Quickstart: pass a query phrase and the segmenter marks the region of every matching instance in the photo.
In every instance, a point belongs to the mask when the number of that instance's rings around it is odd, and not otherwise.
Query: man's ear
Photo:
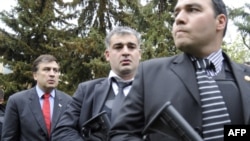
[[[217,28],[215,28],[219,31],[222,30],[220,31],[224,31],[226,27],[227,21],[227,17],[223,14],[219,14],[216,19]]]
[[[33,77],[35,81],[37,80],[37,76],[36,72],[33,72]]]
[[[104,55],[106,59],[106,61],[109,61],[109,52],[107,48],[104,53]]]

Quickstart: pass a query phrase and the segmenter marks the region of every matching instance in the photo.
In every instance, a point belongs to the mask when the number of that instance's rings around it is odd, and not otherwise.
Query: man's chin
[[[176,44],[176,48],[184,52],[186,52],[190,50],[190,47],[192,47],[192,45],[186,42],[181,42]]]
[[[131,67],[125,67],[121,69],[121,73],[124,74],[130,74],[131,72]]]
[[[47,87],[49,89],[54,89],[56,86],[57,88],[57,84],[48,84]]]

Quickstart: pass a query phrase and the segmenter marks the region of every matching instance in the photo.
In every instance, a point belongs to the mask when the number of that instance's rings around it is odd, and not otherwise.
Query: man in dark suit
[[[106,60],[110,63],[111,69],[109,74],[107,78],[101,78],[80,83],[73,97],[73,102],[69,106],[64,114],[56,128],[55,134],[53,136],[53,141],[83,141],[84,139],[81,132],[82,126],[84,123],[101,112],[106,111],[110,120],[111,118],[111,113],[114,108],[118,108],[120,106],[120,102],[118,105],[113,105],[114,98],[117,97],[118,90],[117,83],[113,81],[113,77],[117,82],[131,82],[133,79],[139,63],[141,57],[140,42],[140,34],[132,28],[126,27],[117,27],[110,32],[106,37],[105,42],[106,47],[105,54]],[[132,86],[128,86],[123,89],[125,97]]]
[[[222,41],[225,34],[227,23],[227,17],[226,8],[222,0],[178,0],[177,4],[174,11],[175,19],[172,32],[175,44],[177,48],[185,53],[170,57],[148,60],[140,64],[130,92],[122,105],[119,115],[111,128],[110,135],[111,141],[141,141],[143,136],[142,132],[146,126],[152,119],[159,109],[169,100],[175,108],[193,128],[205,140],[211,140],[223,141],[223,128],[223,123],[230,124],[250,124],[250,112],[249,108],[250,104],[250,84],[249,80],[250,70],[247,66],[232,62],[226,54],[221,50]],[[213,63],[212,68],[207,68],[206,73],[209,77],[214,79],[218,85],[226,105],[229,115],[230,120],[223,120],[221,128],[203,132],[205,128],[213,125],[202,125],[204,121],[209,119],[202,118],[206,114],[201,111],[206,108],[201,106],[201,98],[198,87],[194,63],[191,58],[195,58],[193,60],[206,59]],[[176,137],[165,135],[166,139],[158,138],[157,140],[177,141]],[[220,132],[222,135],[214,136],[208,138],[203,135],[214,132],[215,133]],[[218,117],[213,117],[215,122]]]
[[[2,136],[2,141],[50,141],[51,134],[52,134],[58,121],[69,102],[71,102],[71,97],[60,90],[56,89],[59,80],[60,70],[59,64],[57,60],[54,56],[45,54],[46,55],[40,55],[33,63],[32,69],[34,78],[36,82],[36,86],[30,89],[18,92],[10,96],[7,102],[5,117],[5,121],[3,125]],[[47,114],[48,120],[45,120],[43,110],[47,110]],[[45,104],[45,100],[44,98],[45,92],[48,96],[47,103]],[[47,104],[48,108],[42,108]]]

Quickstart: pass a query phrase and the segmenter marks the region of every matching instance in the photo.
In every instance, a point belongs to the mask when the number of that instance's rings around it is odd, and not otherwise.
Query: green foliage
[[[243,63],[248,62],[250,61],[250,53],[249,49],[245,46],[243,44],[239,39],[241,37],[237,37],[235,41],[229,44],[225,45],[223,45],[223,49],[226,53],[227,51],[228,56],[233,60],[239,63]]]
[[[142,5],[139,0],[118,0],[114,1],[94,0],[74,0],[69,3],[65,3],[61,0],[56,1],[50,0],[18,0],[17,5],[10,12],[4,11],[0,12],[0,19],[12,31],[7,31],[3,28],[0,29],[0,56],[3,56],[0,62],[9,67],[14,72],[7,74],[0,74],[0,81],[5,90],[7,97],[15,92],[30,88],[35,85],[31,70],[31,65],[35,58],[42,54],[48,53],[54,55],[59,60],[61,67],[61,73],[60,82],[58,88],[72,95],[79,83],[85,81],[101,77],[106,77],[110,69],[109,65],[106,61],[104,55],[105,48],[104,41],[107,32],[117,25],[125,26],[129,26],[139,31],[142,35],[143,60],[156,57],[169,56],[178,53],[174,46],[171,32],[173,20],[172,16],[173,7],[176,1],[168,0],[154,0],[149,2],[145,5]]]
[[[245,46],[249,49],[250,49],[250,11],[249,13],[250,9],[250,4],[248,4],[246,3],[244,7],[242,7],[234,9],[229,8],[229,14],[230,20],[231,18],[236,26],[237,26],[238,30],[241,34],[242,39]]]
[[[34,85],[33,77],[31,71],[31,65],[34,60],[41,54],[49,53],[57,56],[58,52],[57,51],[63,48],[63,40],[69,40],[73,37],[71,31],[66,28],[70,24],[65,24],[68,17],[68,15],[64,17],[64,15],[60,14],[60,9],[55,8],[56,2],[52,0],[41,0],[37,1],[27,0],[17,0],[17,6],[12,9],[11,12],[3,11],[0,14],[1,20],[14,32],[9,32],[2,28],[0,30],[2,34],[1,35],[0,42],[1,56],[3,56],[3,64],[9,66],[13,73],[6,75],[2,75],[7,82],[2,84],[6,91],[7,96],[15,92],[22,90],[27,89]],[[59,28],[58,29],[57,25],[66,25]]]
[[[146,5],[145,5],[141,11],[143,15],[144,19],[145,22],[140,24],[140,29],[142,29],[142,35],[143,43],[142,47],[143,51],[143,60],[147,60],[148,59],[157,57],[170,56],[178,53],[174,45],[174,44],[171,32],[174,19],[172,18],[173,10],[174,6],[176,2],[174,2],[167,0],[153,0],[155,1],[151,1]]]

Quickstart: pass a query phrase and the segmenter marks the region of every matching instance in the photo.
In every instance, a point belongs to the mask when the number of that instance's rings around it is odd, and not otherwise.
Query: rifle
[[[82,135],[85,140],[94,141],[108,141],[108,133],[110,129],[110,126],[111,124],[106,112],[104,111],[103,111],[84,123],[83,124],[81,130]]]
[[[159,133],[169,137],[170,140],[192,141],[203,141],[203,140],[200,136],[191,126],[180,114],[171,104],[171,102],[167,101],[159,110],[149,122],[146,126],[143,131],[143,134],[148,135],[152,133]]]

